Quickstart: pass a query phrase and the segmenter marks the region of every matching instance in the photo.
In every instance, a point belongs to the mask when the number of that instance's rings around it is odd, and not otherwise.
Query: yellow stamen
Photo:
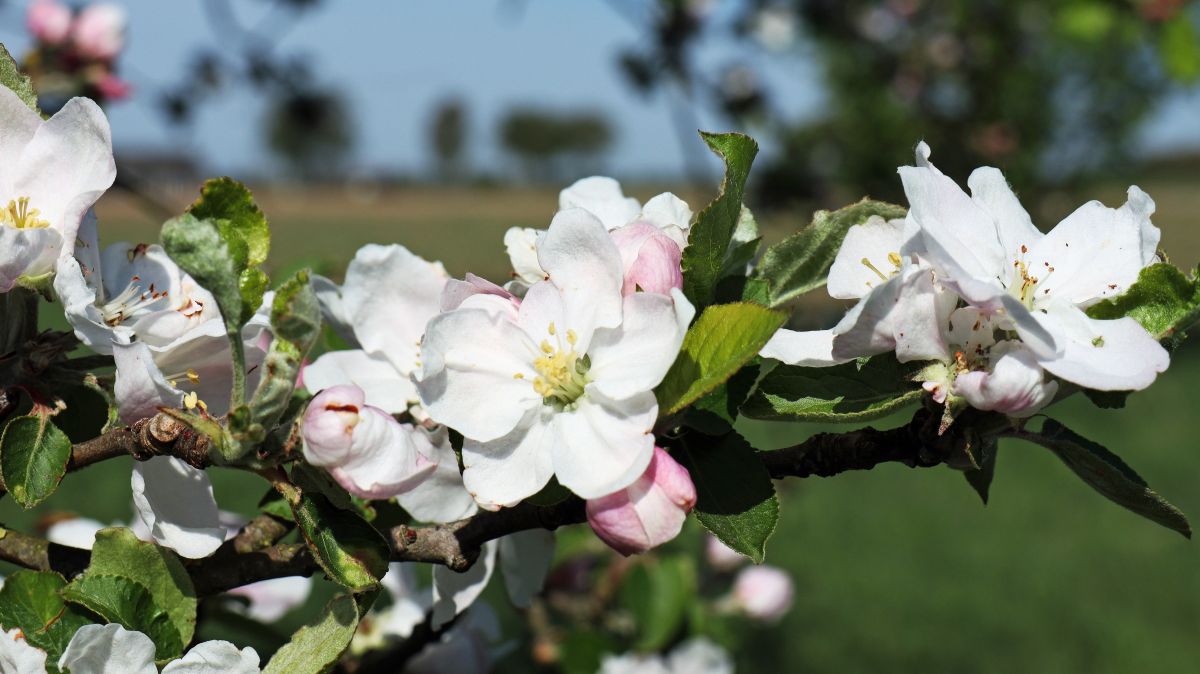
[[[879,276],[880,279],[886,282],[889,278],[884,274],[874,265],[871,262],[868,258],[864,257],[861,261],[862,264]]]
[[[49,222],[39,217],[41,212],[35,208],[29,208],[30,197],[19,197],[18,199],[9,201],[6,207],[0,210],[0,225],[8,225],[18,229],[46,228],[50,226]]]

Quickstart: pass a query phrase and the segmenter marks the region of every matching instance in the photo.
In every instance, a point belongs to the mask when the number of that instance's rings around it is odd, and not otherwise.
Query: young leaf
[[[860,422],[884,416],[920,400],[922,389],[911,381],[912,370],[889,356],[877,356],[861,364],[853,362],[826,368],[811,368],[780,365],[767,374],[741,409],[743,415],[750,418],[768,420],[826,422]]]
[[[354,593],[370,591],[379,587],[379,581],[386,572],[390,550],[386,541],[368,522],[356,513],[336,508],[323,494],[302,490],[292,485],[285,485],[281,492],[291,505],[295,522],[318,563],[331,579]]]
[[[701,132],[701,136],[709,146],[725,163],[725,175],[719,195],[699,213],[694,224],[690,227],[688,245],[683,252],[682,263],[685,295],[698,308],[702,308],[711,302],[717,283],[721,277],[729,249],[739,222],[746,179],[758,148],[757,143],[749,137],[739,133],[713,134]]]
[[[1127,316],[1134,318],[1159,340],[1176,338],[1178,333],[1200,320],[1200,280],[1195,272],[1190,279],[1172,265],[1165,263],[1158,263],[1142,269],[1136,282],[1118,297],[1100,302],[1088,308],[1087,312],[1090,317],[1098,319],[1115,319]]]
[[[355,599],[349,595],[340,595],[331,600],[315,623],[301,627],[283,647],[278,650],[268,663],[262,674],[317,674],[325,671],[338,660],[349,646],[358,624],[360,615]]]
[[[161,232],[162,245],[172,260],[214,296],[232,339],[240,335],[244,303],[240,285],[241,274],[248,268],[249,251],[244,238],[225,235],[216,220],[198,218],[190,212],[166,221]],[[249,311],[253,312],[259,305],[255,304]]]
[[[733,303],[707,307],[686,335],[679,355],[655,392],[663,413],[669,414],[681,410],[718,387],[751,360],[786,320],[786,314],[751,303]]]
[[[690,427],[710,435],[721,436],[733,430],[733,425],[739,415],[738,411],[753,388],[761,368],[760,359],[754,359],[740,370],[727,381],[708,394],[701,398],[688,410],[683,422]]]
[[[1140,475],[1108,449],[1075,433],[1053,419],[1046,419],[1040,433],[1024,433],[1018,436],[1048,448],[1088,485],[1110,500],[1137,514],[1190,538],[1191,528],[1186,515],[1151,489]]]
[[[31,415],[11,419],[0,436],[0,475],[10,494],[23,508],[28,509],[43,501],[54,492],[63,476],[70,457],[72,446],[66,435],[53,424],[47,415]]]
[[[67,582],[56,572],[21,570],[8,577],[0,589],[0,627],[5,629],[20,628],[29,644],[46,651],[48,666],[52,667],[59,659],[76,630],[92,621],[73,606],[66,605],[59,593]]]
[[[321,320],[319,304],[309,282],[309,270],[302,270],[283,284],[277,291],[272,305],[271,322],[274,337],[264,363],[262,378],[250,402],[253,421],[268,429],[273,428],[279,421],[291,401],[297,377],[304,359],[320,332]]]
[[[696,592],[695,568],[688,557],[677,557],[648,558],[646,562],[635,566],[622,582],[620,593],[621,603],[629,609],[637,626],[634,648],[644,652],[658,651],[670,643],[683,624],[690,603]]]
[[[760,564],[764,559],[766,542],[774,531],[779,515],[779,505],[771,477],[754,450],[738,433],[731,433],[719,439],[697,434],[688,435],[684,448],[676,456],[688,470],[697,490],[697,504],[694,512],[703,526],[729,547]]]
[[[181,643],[186,644],[192,640],[196,622],[197,599],[191,579],[178,557],[171,551],[148,542],[140,541],[128,528],[109,528],[97,532],[90,563],[84,575],[95,574],[121,576],[137,582],[145,587],[156,604],[164,609],[171,623],[178,632]]]
[[[825,284],[831,266],[850,227],[865,222],[872,214],[887,219],[903,218],[907,212],[902,206],[865,199],[855,204],[835,211],[818,211],[809,226],[768,248],[755,271],[755,277],[765,281],[769,284],[770,306],[777,307]]]
[[[37,95],[33,87],[31,79],[28,75],[22,73],[14,60],[3,44],[0,44],[0,84],[10,89],[33,111],[40,113],[37,103]]]
[[[228,221],[232,226],[231,234],[241,238],[246,244],[248,253],[247,262],[249,266],[261,266],[266,260],[269,252],[270,234],[267,219],[254,201],[251,193],[244,185],[229,177],[208,180],[202,188],[200,198],[189,207],[189,212],[199,220]]]
[[[156,649],[155,659],[160,662],[177,658],[182,654],[184,645],[164,606],[159,605],[145,586],[129,578],[121,576],[87,573],[68,584],[60,593],[66,601],[82,606],[110,623],[115,622],[130,630],[142,632],[154,642]]]

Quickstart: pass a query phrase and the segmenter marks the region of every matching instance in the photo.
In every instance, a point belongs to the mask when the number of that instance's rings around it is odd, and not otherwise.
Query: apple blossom
[[[623,294],[629,295],[639,291],[667,294],[673,289],[683,288],[681,265],[681,249],[677,243],[652,224],[645,222],[634,222],[610,232],[621,256],[624,270]]]
[[[227,532],[214,499],[211,482],[206,472],[195,468],[175,457],[159,456],[135,463],[131,480],[135,508],[140,518],[149,529],[152,539],[159,544],[173,549],[184,557],[194,559],[210,556],[224,542]]]
[[[642,654],[606,655],[602,660],[599,674],[733,674],[735,670],[733,662],[727,651],[704,637],[695,637],[680,644],[665,657],[655,654]]]
[[[159,674],[155,664],[155,643],[142,632],[128,630],[118,623],[84,625],[73,635],[57,664],[60,669],[75,674]],[[258,653],[252,648],[239,649],[229,642],[213,640],[194,645],[182,658],[167,663],[161,670],[162,674],[260,674]],[[37,670],[17,670],[24,674],[37,674]]]
[[[0,672],[11,672],[18,674],[42,672],[46,672],[46,652],[28,644],[21,629],[15,627],[7,630],[0,630]]]
[[[792,606],[794,590],[792,581],[789,575],[781,569],[768,566],[752,566],[746,568],[739,573],[735,581],[732,595],[734,603],[744,614],[757,620],[772,622],[778,621]]]
[[[654,455],[644,474],[628,487],[607,496],[586,501],[586,511],[589,524],[600,538],[623,555],[641,553],[675,538],[681,530],[687,515],[696,504],[696,491],[687,470],[676,462],[665,450],[655,446]]]
[[[21,278],[34,279],[53,273],[56,259],[71,254],[84,215],[115,179],[110,128],[104,114],[94,102],[84,98],[73,98],[50,119],[44,120],[7,87],[0,87],[0,125],[4,130],[0,142],[0,210],[0,292],[8,292]]]
[[[56,45],[62,42],[68,35],[71,27],[73,15],[71,8],[55,0],[36,0],[29,5],[26,14],[26,25],[28,30],[38,41],[52,45]]]
[[[126,24],[126,13],[120,6],[110,3],[95,3],[84,8],[75,19],[71,32],[72,42],[77,52],[83,57],[100,60],[110,60],[116,57],[124,47]]]
[[[748,558],[728,547],[715,536],[708,534],[706,538],[705,549],[705,558],[711,566],[719,571],[729,572],[737,568],[746,562]]]
[[[1152,200],[1137,187],[1129,187],[1127,204],[1112,210],[1095,201],[1082,205],[1046,235],[1037,230],[998,169],[978,168],[969,178],[971,197],[929,162],[929,147],[922,142],[917,149],[917,165],[898,169],[911,207],[909,217],[919,228],[926,258],[946,275],[945,282],[971,304],[992,312],[1003,312],[1001,328],[1014,329],[1047,372],[1084,387],[1099,390],[1135,390],[1147,387],[1169,364],[1169,354],[1133,319],[1095,320],[1082,311],[1093,303],[1122,294],[1137,278],[1141,269],[1153,262],[1161,233],[1149,220],[1155,208]]]
[[[234,603],[235,610],[243,613],[253,619],[261,622],[272,623],[278,620],[289,611],[303,604],[308,597],[312,587],[312,578],[299,576],[291,576],[255,582],[230,590],[227,595],[246,598],[249,602],[243,609],[241,603]]]
[[[642,474],[653,456],[654,438],[651,431],[659,409],[652,391],[673,363],[694,309],[677,289],[669,296],[645,293],[622,297],[623,276],[619,253],[599,220],[586,210],[574,209],[558,212],[538,250],[538,259],[550,278],[531,286],[514,317],[512,304],[501,296],[481,295],[429,321],[421,348],[421,368],[414,376],[423,405],[433,419],[463,433],[464,484],[482,507],[493,509],[514,504],[536,493],[556,474],[563,485],[585,499],[608,495],[629,485]]]

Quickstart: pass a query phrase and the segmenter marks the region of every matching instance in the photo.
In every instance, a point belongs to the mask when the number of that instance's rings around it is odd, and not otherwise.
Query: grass
[[[1200,547],[1129,513],[1092,492],[1045,450],[1015,440],[1004,443],[990,504],[985,508],[960,476],[945,468],[915,470],[894,466],[827,479],[797,481],[783,486],[783,519],[768,549],[768,562],[791,570],[797,583],[795,608],[777,627],[755,630],[738,654],[741,671],[890,672],[966,671],[979,672],[1046,671],[1080,672],[1193,671],[1200,657]],[[552,191],[489,192],[441,189],[368,195],[334,192],[262,191],[259,199],[272,221],[277,269],[308,263],[334,275],[363,243],[401,241],[429,259],[443,259],[452,275],[470,270],[500,280],[508,270],[500,241],[507,226],[545,226],[557,201]],[[1124,457],[1159,492],[1191,515],[1200,515],[1200,445],[1195,436],[1195,383],[1200,377],[1200,348],[1190,344],[1153,388],[1132,396],[1126,409],[1100,412],[1078,395],[1047,413]],[[127,520],[132,514],[128,483],[131,460],[110,461],[66,478],[60,491],[32,512],[21,512],[10,499],[0,500],[0,521],[24,530],[52,511],[82,512],[101,520]],[[1192,185],[1167,182],[1146,187],[1157,200],[1166,251],[1184,265],[1200,260],[1200,229],[1192,224],[1200,203]],[[116,198],[99,207],[104,240],[157,240],[157,225]],[[250,513],[266,486],[255,477],[214,469],[216,496],[225,509]],[[744,423],[741,428],[760,449],[783,446],[826,428]],[[307,613],[301,610],[264,633],[228,631],[202,635],[232,637],[267,651]],[[777,240],[808,218],[788,213],[764,220],[768,240]],[[1037,211],[1047,223],[1066,213],[1065,205],[1050,202]],[[1109,205],[1120,203],[1123,189],[1102,188],[1097,193]],[[876,425],[902,424],[899,417]],[[644,199],[654,190],[635,190]],[[687,195],[698,205],[704,196]]]

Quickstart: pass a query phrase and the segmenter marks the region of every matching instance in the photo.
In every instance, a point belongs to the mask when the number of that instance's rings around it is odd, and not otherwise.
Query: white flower
[[[72,674],[157,674],[158,670],[155,664],[155,645],[149,637],[140,632],[127,630],[118,623],[83,625],[72,637],[58,663],[59,668]],[[181,658],[168,663],[162,670],[162,674],[259,674],[259,657],[253,648],[239,649],[229,642],[213,640],[200,643],[193,647]],[[35,674],[36,670],[15,670],[25,674]]]
[[[1122,294],[1136,279],[1141,269],[1154,262],[1160,231],[1150,221],[1155,203],[1137,187],[1129,187],[1127,204],[1112,210],[1095,201],[1083,205],[1045,235],[1037,230],[998,170],[980,167],[969,177],[970,197],[928,161],[929,149],[923,142],[917,147],[917,166],[899,168],[910,205],[909,217],[920,229],[925,257],[946,275],[946,281],[970,304],[1001,315],[1001,328],[1014,329],[1045,370],[1063,379],[1095,390],[1135,390],[1147,387],[1169,364],[1169,355],[1134,319],[1100,320],[1090,319],[1082,310],[1099,301]]]
[[[19,674],[45,672],[47,655],[45,651],[28,644],[22,631],[18,628],[13,628],[6,631],[0,631],[0,672]]]
[[[598,674],[734,674],[734,664],[727,651],[703,637],[695,637],[679,645],[665,658],[656,654],[643,655],[630,653],[618,656],[608,655],[604,657]]]
[[[752,566],[741,570],[735,581],[732,596],[737,607],[746,615],[756,620],[768,622],[776,622],[790,610],[793,601],[794,587],[790,576],[781,569],[769,566]]]
[[[149,530],[153,540],[159,544],[173,549],[184,557],[194,559],[206,557],[216,551],[226,537],[227,529],[223,526],[220,513],[213,496],[212,485],[206,472],[195,468],[174,457],[159,456],[135,463],[131,483],[136,511]]]
[[[421,350],[422,367],[415,376],[422,403],[433,419],[463,433],[464,483],[480,505],[491,509],[514,504],[538,492],[552,476],[584,499],[604,496],[627,486],[643,473],[653,454],[653,426],[659,410],[653,392],[676,357],[694,309],[677,289],[672,296],[642,293],[621,297],[623,278],[619,253],[599,220],[585,210],[575,209],[558,212],[538,250],[539,262],[550,278],[531,287],[515,313],[509,300],[493,295],[479,295],[430,321]]]
[[[241,603],[231,603],[235,610],[243,613],[257,621],[267,623],[275,622],[292,609],[303,604],[309,595],[312,585],[312,579],[308,577],[292,576],[260,581],[229,590],[228,595],[243,597],[250,601],[243,609]]]
[[[53,117],[45,121],[8,88],[0,87],[0,168],[0,292],[8,292],[20,277],[41,277],[53,272],[56,259],[71,254],[77,233],[85,213],[114,181],[115,172],[109,124],[100,108],[88,98],[73,98]]]

